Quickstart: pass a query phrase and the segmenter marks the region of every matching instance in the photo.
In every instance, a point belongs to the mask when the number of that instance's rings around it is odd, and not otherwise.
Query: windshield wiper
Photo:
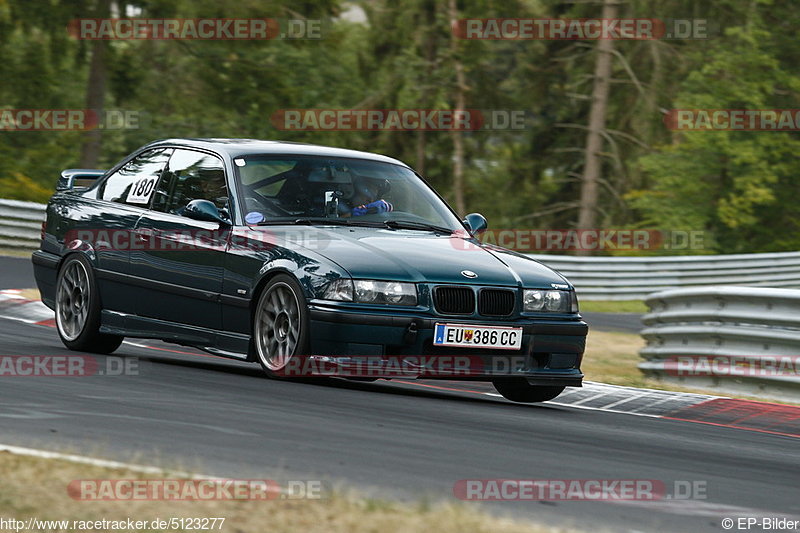
[[[312,217],[302,217],[300,218],[289,218],[265,220],[256,224],[260,226],[271,225],[350,225],[350,222],[346,219],[336,218]]]
[[[312,218],[307,217],[295,219],[293,223],[299,225],[350,225],[350,223],[347,219],[337,218],[314,217]]]
[[[424,230],[448,234],[452,234],[454,230],[432,224],[414,221],[393,220],[375,221],[360,220],[357,218],[336,218],[314,217],[303,217],[299,218],[278,220],[266,220],[258,223],[259,226],[264,225],[331,225],[356,226],[380,228],[401,229]]]
[[[382,223],[385,227],[393,229],[414,229],[427,230],[450,235],[450,234],[454,233],[454,230],[444,227],[428,223],[414,221],[394,220],[387,220]]]

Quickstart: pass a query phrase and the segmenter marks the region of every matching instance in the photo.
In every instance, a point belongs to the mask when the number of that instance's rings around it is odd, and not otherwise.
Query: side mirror
[[[473,235],[476,235],[484,231],[488,228],[488,223],[485,217],[478,213],[471,213],[465,216],[464,222],[463,221]]]
[[[230,221],[223,217],[219,210],[211,201],[202,199],[197,199],[189,202],[183,209],[183,215],[189,218],[196,220],[210,222],[216,222],[223,225],[230,226]]]
[[[103,176],[106,172],[105,170],[91,169],[65,169],[61,174],[56,186],[56,191],[66,191],[84,189],[89,187],[98,179]]]

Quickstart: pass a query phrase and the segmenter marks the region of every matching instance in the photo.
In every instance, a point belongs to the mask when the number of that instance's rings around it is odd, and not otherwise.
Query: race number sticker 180
[[[152,194],[156,186],[158,180],[158,176],[153,176],[139,179],[133,183],[126,199],[126,203],[139,204],[145,205],[149,203]]]
[[[436,323],[433,344],[437,346],[484,348],[488,347],[492,348],[514,350],[520,349],[522,345],[523,328],[519,327],[489,326],[457,324],[448,324]]]

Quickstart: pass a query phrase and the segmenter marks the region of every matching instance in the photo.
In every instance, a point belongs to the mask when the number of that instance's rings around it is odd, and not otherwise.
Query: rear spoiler
[[[88,188],[99,178],[103,176],[106,172],[105,170],[95,169],[67,169],[62,171],[56,187],[56,191],[65,191]]]

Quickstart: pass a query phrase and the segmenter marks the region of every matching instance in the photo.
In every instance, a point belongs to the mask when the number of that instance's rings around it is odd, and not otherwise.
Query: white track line
[[[662,416],[658,415],[639,413],[628,411],[609,409],[602,407],[593,407],[567,403],[563,403],[553,400],[540,404],[541,406],[556,405],[566,407],[573,407],[577,409],[608,412],[623,414],[630,414],[636,416],[655,418],[662,418]],[[487,392],[479,394],[487,396],[502,398],[502,394]]]
[[[611,409],[621,404],[637,399],[645,398],[651,394],[646,392],[641,394],[628,397],[609,404],[602,406],[606,409]]]
[[[161,474],[168,474],[185,478],[196,479],[213,479],[208,476],[200,476],[181,471],[173,470],[162,468],[94,458],[86,456],[59,453],[31,448],[0,444],[0,452],[5,452],[18,455],[48,459],[56,459],[78,464],[83,464],[98,467],[109,468],[126,469],[135,472],[160,475]]]
[[[18,317],[5,315],[0,315],[0,318],[15,321],[22,322],[27,324],[36,325],[41,320],[36,320],[26,319]]]
[[[652,418],[656,418],[658,419],[663,418],[662,415],[647,414],[613,409],[607,409],[603,407],[595,407],[580,405],[565,403],[561,403],[551,400],[540,405],[545,405],[551,404],[578,409],[623,414]]]

